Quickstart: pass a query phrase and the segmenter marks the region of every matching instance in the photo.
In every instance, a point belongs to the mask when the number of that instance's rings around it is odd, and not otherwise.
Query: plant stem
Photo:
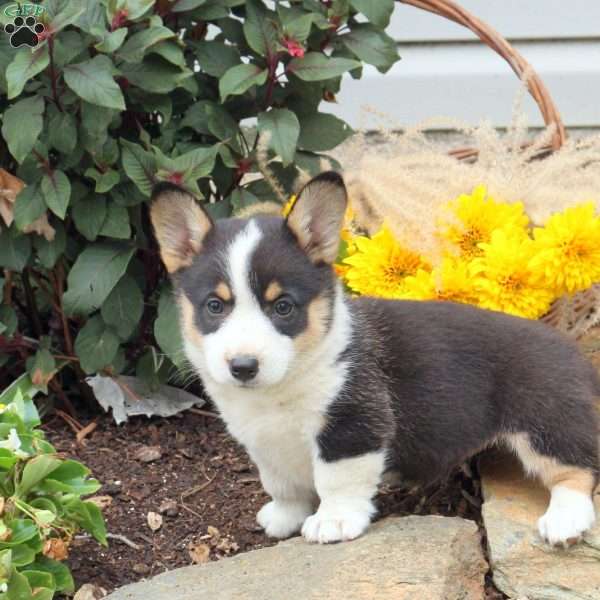
[[[54,39],[52,33],[48,38],[48,43],[50,66],[50,74],[53,97],[56,105],[60,112],[64,112],[58,93],[57,88],[57,75],[55,67],[54,58]]]
[[[37,338],[41,337],[42,333],[42,327],[38,310],[33,289],[32,288],[29,276],[29,268],[24,268],[21,276],[25,293],[25,297],[27,306],[27,316]]]

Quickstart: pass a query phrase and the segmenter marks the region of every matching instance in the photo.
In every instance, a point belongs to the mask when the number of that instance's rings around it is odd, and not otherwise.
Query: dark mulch
[[[257,472],[242,449],[228,436],[220,420],[188,412],[169,419],[152,419],[138,418],[118,427],[106,416],[97,417],[97,429],[84,440],[85,446],[77,443],[73,432],[60,418],[51,419],[45,427],[49,440],[61,451],[84,462],[104,485],[97,494],[113,498],[105,513],[108,531],[113,535],[121,535],[134,544],[134,548],[113,537],[108,550],[87,539],[79,539],[74,543],[69,561],[77,584],[94,583],[108,590],[177,567],[192,564],[191,552],[202,557],[210,550],[209,558],[213,560],[276,543],[265,536],[255,523],[255,514],[267,499],[260,485]],[[416,514],[460,515],[478,521],[480,517],[480,494],[478,478],[467,467],[453,473],[446,483],[423,490],[395,489],[392,484],[385,486],[378,499],[380,516]],[[165,501],[172,501],[169,513],[163,515],[163,526],[154,533],[147,523],[148,512],[159,512]],[[145,446],[159,447],[161,457],[151,462],[142,462],[137,453]]]

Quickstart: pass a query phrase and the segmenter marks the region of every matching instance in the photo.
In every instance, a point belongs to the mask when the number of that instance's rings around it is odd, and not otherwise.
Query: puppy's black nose
[[[233,377],[243,382],[250,381],[257,375],[259,368],[259,364],[256,358],[248,356],[240,356],[232,359],[229,364],[231,373]]]

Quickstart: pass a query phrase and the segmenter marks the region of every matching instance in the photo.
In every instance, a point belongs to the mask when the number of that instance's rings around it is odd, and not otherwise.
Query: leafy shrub
[[[0,110],[2,117],[0,148],[0,267],[4,267],[3,303],[0,307],[0,360],[9,379],[27,369],[36,384],[47,385],[59,396],[93,372],[134,373],[152,383],[162,382],[181,361],[173,303],[149,224],[147,204],[152,185],[161,179],[177,183],[194,192],[216,219],[273,195],[257,156],[265,146],[271,170],[283,187],[282,197],[290,193],[299,174],[316,174],[321,168],[322,153],[332,149],[352,133],[346,122],[318,110],[322,101],[334,101],[344,72],[360,78],[364,62],[385,73],[398,58],[395,43],[384,32],[394,5],[393,0],[294,0],[264,3],[258,0],[45,0],[40,18],[46,27],[36,48],[11,48],[8,35],[0,35]],[[2,12],[3,24],[11,18]]]
[[[97,481],[88,477],[90,471],[77,461],[60,459],[51,444],[45,441],[43,432],[37,428],[41,422],[32,397],[38,391],[31,383],[28,375],[24,374],[0,395],[0,593],[0,598],[8,600],[51,600],[55,592],[72,592],[74,585],[69,569],[62,561],[66,558],[70,542],[77,531],[84,529],[106,546],[106,531],[100,510],[93,502],[83,501],[80,497],[96,492],[100,486]]]

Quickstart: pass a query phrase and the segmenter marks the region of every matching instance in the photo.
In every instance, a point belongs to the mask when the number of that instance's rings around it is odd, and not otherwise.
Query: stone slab
[[[300,538],[289,540],[272,547],[253,551],[207,564],[186,567],[161,574],[148,581],[126,586],[110,595],[109,600],[196,600],[200,598],[215,600],[384,600],[481,600],[483,596],[483,581],[487,566],[482,553],[479,534],[475,523],[458,518],[430,516],[421,517],[411,516],[385,519],[372,526],[365,536],[351,542],[327,546],[310,545]]]
[[[481,463],[481,470],[484,500],[482,513],[487,536],[490,565],[496,586],[511,598],[526,598],[530,600],[600,600],[600,524],[586,534],[583,541],[568,549],[552,548],[542,541],[537,530],[537,519],[545,512],[549,499],[549,492],[535,480],[526,478],[517,460],[510,456],[498,453],[485,456]],[[595,498],[596,510],[600,515],[600,497],[597,490]]]

